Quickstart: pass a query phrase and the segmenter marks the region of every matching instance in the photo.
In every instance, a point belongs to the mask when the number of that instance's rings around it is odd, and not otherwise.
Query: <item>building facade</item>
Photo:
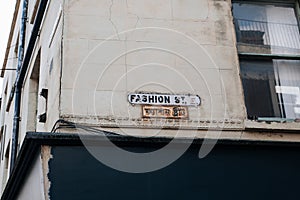
[[[277,165],[271,178],[282,169],[294,172],[286,176],[297,178],[299,174],[296,169],[300,162],[293,163],[300,140],[300,65],[299,0],[258,0],[254,1],[238,0],[154,0],[150,1],[130,0],[55,0],[17,0],[5,58],[1,73],[4,80],[1,107],[1,142],[0,187],[5,199],[76,199],[69,195],[74,188],[64,194],[60,189],[65,181],[63,174],[59,169],[59,162],[63,163],[61,169],[72,168],[81,172],[88,172],[94,161],[87,160],[87,166],[82,166],[83,161],[73,165],[61,156],[74,154],[86,159],[87,153],[73,147],[84,145],[93,156],[101,160],[89,146],[91,141],[97,141],[94,137],[98,135],[111,137],[122,145],[132,148],[151,148],[162,140],[165,145],[175,138],[177,142],[191,145],[182,148],[185,161],[179,161],[178,171],[183,175],[195,146],[200,148],[201,144],[211,144],[200,150],[200,156],[205,157],[216,144],[217,157],[232,159],[221,154],[236,145],[236,151],[228,153],[237,159],[240,152],[254,162],[261,162],[253,158],[262,152],[267,166],[272,166],[272,159],[266,159],[276,155],[287,160],[286,166]],[[150,172],[160,168],[150,164],[135,168],[128,164],[128,169],[113,163],[105,163],[110,167],[132,173]],[[223,174],[234,173],[229,161],[224,168]],[[127,177],[132,183],[145,180],[146,177]],[[160,176],[158,171],[149,187],[158,182]],[[190,164],[196,171],[200,164],[191,159]],[[89,186],[82,176],[77,181]],[[252,147],[262,151],[255,153],[247,148]],[[169,171],[165,177],[169,180],[173,175]],[[185,188],[192,188],[196,185],[195,181]],[[262,177],[267,172],[253,174]],[[99,195],[94,189],[89,195]],[[205,169],[214,164],[213,158]],[[65,174],[71,178],[77,173]],[[125,174],[115,181],[127,178]],[[266,148],[270,144],[276,145],[270,149]],[[211,184],[207,193],[213,192]],[[87,139],[76,135],[88,135]],[[26,159],[33,160],[26,165]],[[170,171],[176,173],[176,167]],[[16,180],[18,187],[13,187]],[[291,197],[298,195],[291,192]],[[280,144],[284,144],[280,152]]]

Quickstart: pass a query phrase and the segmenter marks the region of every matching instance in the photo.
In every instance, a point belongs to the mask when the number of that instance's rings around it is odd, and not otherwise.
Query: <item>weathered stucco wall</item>
[[[153,0],[149,1],[129,0],[94,0],[90,1],[80,0],[66,0],[64,11],[65,15],[62,83],[61,116],[79,122],[99,124],[103,126],[150,127],[161,127],[162,123],[165,127],[204,128],[225,126],[230,129],[242,129],[245,113],[241,84],[239,77],[237,54],[235,44],[235,38],[231,12],[231,1],[211,0],[200,1],[196,0]],[[176,94],[191,94],[201,96],[202,104],[198,107],[189,107],[189,119],[180,121],[172,120],[148,120],[142,119],[141,106],[130,104],[127,100],[127,95],[133,92]]]

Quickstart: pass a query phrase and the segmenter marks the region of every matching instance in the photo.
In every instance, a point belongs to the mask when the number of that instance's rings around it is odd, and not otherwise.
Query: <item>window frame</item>
[[[238,55],[239,63],[241,63],[241,60],[248,60],[252,61],[259,60],[265,60],[272,61],[273,59],[284,60],[300,60],[300,54],[278,54],[270,53],[270,54],[242,52],[239,49],[239,44],[237,41],[237,35],[236,30],[234,31],[236,42],[236,46]],[[274,4],[280,6],[288,6],[294,8],[295,16],[297,20],[298,29],[300,34],[300,0],[285,0],[287,1],[279,0],[257,0],[253,1],[245,0],[232,0],[232,16],[234,27],[236,27],[235,22],[235,18],[233,12],[233,3],[243,3],[257,5],[270,5]],[[296,130],[300,130],[300,124],[298,120],[290,121],[285,118],[279,118],[275,119],[276,117],[268,119],[263,117],[260,119],[253,120],[248,118],[246,103],[245,102],[246,114],[247,114],[246,118],[245,127],[248,128],[257,128],[261,127],[261,122],[267,122],[267,126],[264,124],[263,128],[267,128],[274,129],[274,124],[270,124],[274,122],[276,123],[279,122],[290,122],[282,126],[282,123],[278,126],[278,129],[287,129],[285,128],[291,129],[290,124],[291,123],[297,124],[292,129],[296,128]],[[245,99],[244,87],[242,85],[243,94]],[[241,83],[243,80],[240,74]],[[241,67],[239,64],[239,69],[241,72]]]
[[[279,0],[256,0],[252,1],[246,0],[232,0],[232,4],[235,3],[245,3],[257,5],[261,4],[262,5],[270,5],[273,3],[280,6],[291,6],[294,8],[295,14],[297,21],[299,33],[300,33],[300,0],[285,0],[287,1]],[[238,53],[239,58],[248,56],[247,57],[252,56],[250,57],[256,58],[263,59],[261,58],[270,59],[281,59],[294,60],[298,60],[300,59],[300,55],[298,54],[268,54],[254,53],[250,53],[240,52],[239,50],[239,46],[238,42],[236,42]],[[235,19],[233,14],[232,13],[234,27],[236,27],[235,24]],[[235,38],[237,38],[236,31],[235,32]],[[233,11],[233,7],[232,5],[232,9]]]

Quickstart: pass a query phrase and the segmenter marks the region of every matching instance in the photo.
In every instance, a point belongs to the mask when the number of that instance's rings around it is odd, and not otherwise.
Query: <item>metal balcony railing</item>
[[[241,19],[235,19],[235,26],[237,38],[238,43],[244,43],[254,45],[265,45],[278,47],[282,47],[294,49],[300,49],[300,39],[299,28],[297,24],[291,24],[279,23],[269,22],[257,21]]]

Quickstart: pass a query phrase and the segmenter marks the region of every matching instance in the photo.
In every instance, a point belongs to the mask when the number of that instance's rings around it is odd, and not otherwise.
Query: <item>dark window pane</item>
[[[243,87],[244,89],[245,101],[249,118],[262,117],[280,117],[280,114],[275,91],[275,76],[272,61],[242,61],[240,62]]]
[[[242,79],[244,91],[245,101],[249,118],[264,117],[277,117],[293,119],[300,119],[300,61],[296,60],[241,60],[240,62]]]

